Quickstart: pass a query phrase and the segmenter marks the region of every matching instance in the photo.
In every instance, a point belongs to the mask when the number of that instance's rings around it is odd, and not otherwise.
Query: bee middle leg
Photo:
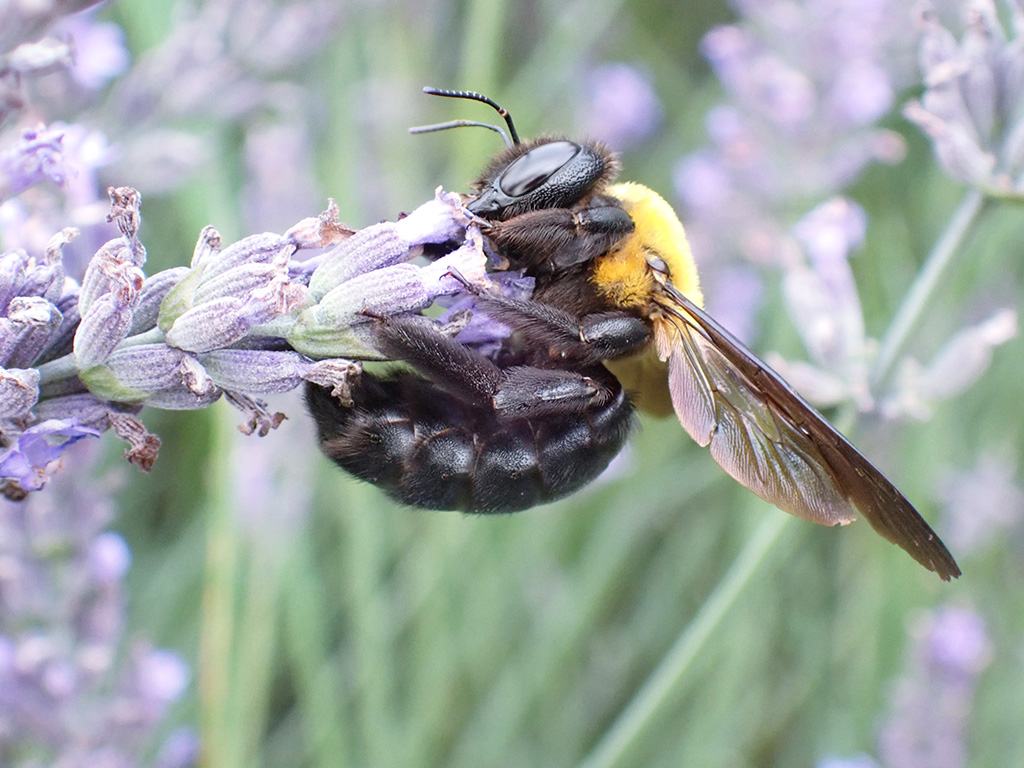
[[[432,323],[422,318],[401,316],[378,320],[374,333],[376,346],[389,357],[407,362],[439,386],[466,402],[492,408],[501,420],[528,419],[560,414],[578,414],[609,403],[617,394],[618,384],[603,366],[593,366],[581,371],[562,368],[542,368],[525,365],[501,368],[479,353],[443,333]]]
[[[627,356],[642,349],[651,341],[651,329],[646,321],[629,313],[615,311],[588,314],[578,317],[549,304],[483,292],[477,285],[464,281],[468,291],[476,296],[475,307],[521,333],[530,345],[546,347],[555,358],[561,357],[585,365],[593,365],[605,360]]]

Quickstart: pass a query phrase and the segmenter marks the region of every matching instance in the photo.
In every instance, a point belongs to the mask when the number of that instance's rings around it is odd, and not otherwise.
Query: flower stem
[[[626,759],[627,751],[678,687],[694,660],[727,615],[745,588],[752,580],[787,526],[795,518],[782,514],[768,514],[752,535],[713,592],[677,639],[662,661],[582,764],[580,768],[610,768],[618,764],[633,764]]]
[[[968,233],[987,206],[988,199],[984,193],[976,189],[972,189],[967,192],[942,235],[932,249],[889,326],[883,339],[869,376],[872,391],[878,391],[892,373],[908,341],[920,322],[926,309],[932,304],[935,294],[955,260]]]

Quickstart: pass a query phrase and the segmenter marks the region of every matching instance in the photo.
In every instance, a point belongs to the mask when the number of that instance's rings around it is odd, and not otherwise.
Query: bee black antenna
[[[497,125],[468,120],[454,120],[446,122],[409,128],[409,133],[416,134],[434,132],[456,127],[465,127],[467,126],[480,127],[492,130],[500,135],[507,146],[512,146],[512,142],[506,132],[501,126]]]
[[[500,128],[486,124],[469,121],[455,121],[435,126],[424,126],[424,128],[430,128],[434,130],[441,130],[445,128],[466,125],[472,125],[489,128],[498,132],[506,139],[506,144],[520,144],[520,140],[509,112],[487,96],[473,91],[459,91],[426,87],[422,91],[427,94],[451,98],[457,98],[477,101],[491,106],[505,121],[511,139],[511,143]],[[414,128],[412,132],[423,132]]]

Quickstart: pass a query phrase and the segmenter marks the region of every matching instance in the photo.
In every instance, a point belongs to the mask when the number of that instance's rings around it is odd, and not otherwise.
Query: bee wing
[[[849,524],[859,511],[879,534],[906,550],[913,558],[946,580],[960,575],[960,569],[939,538],[901,492],[772,369],[696,305],[668,284],[663,308],[671,320],[657,326],[656,334],[661,354],[668,357],[670,391],[677,416],[688,433],[701,445],[708,446],[714,459],[741,484],[788,513],[825,525]]]

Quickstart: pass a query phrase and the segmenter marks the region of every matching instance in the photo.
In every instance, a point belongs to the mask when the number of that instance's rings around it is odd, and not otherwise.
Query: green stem
[[[872,391],[878,391],[892,373],[908,341],[920,322],[926,309],[933,304],[934,296],[954,262],[969,231],[985,209],[988,199],[984,193],[976,189],[971,189],[966,194],[939,240],[935,244],[893,319],[881,343],[869,377]]]
[[[727,615],[745,588],[752,580],[787,526],[795,518],[782,514],[769,514],[759,526],[717,586],[656,669],[587,758],[581,763],[581,768],[607,768],[628,762],[625,757],[628,750],[678,687],[698,654]]]
[[[77,376],[79,372],[73,353],[41,365],[37,369],[40,375],[39,386]],[[163,332],[158,326],[125,339],[118,345],[118,349],[144,344],[164,342],[165,337]]]

